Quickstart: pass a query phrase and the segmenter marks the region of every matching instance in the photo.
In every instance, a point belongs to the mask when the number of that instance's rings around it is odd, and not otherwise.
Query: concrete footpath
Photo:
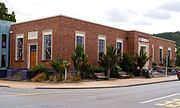
[[[27,88],[34,89],[88,89],[103,88],[107,88],[124,87],[135,86],[148,84],[159,83],[174,81],[178,81],[176,76],[170,76],[166,77],[150,78],[139,78],[121,79],[116,79],[100,81],[83,81],[71,83],[65,82],[67,83],[62,83],[44,82],[37,83],[37,82],[18,81],[12,81],[0,80],[0,87],[5,87],[20,88],[29,89]]]

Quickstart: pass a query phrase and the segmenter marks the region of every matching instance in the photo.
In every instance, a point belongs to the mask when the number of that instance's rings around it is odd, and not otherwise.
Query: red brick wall
[[[171,49],[172,57],[172,61],[173,61],[172,65],[175,66],[175,56],[176,58],[175,50],[176,46],[175,42],[171,41],[168,41],[163,39],[152,37],[151,40],[152,41],[151,46],[153,43],[154,47],[154,52],[155,50],[154,54],[155,58],[154,56],[155,60],[155,63],[160,64],[160,60],[158,59],[160,59],[159,54],[159,47],[162,46],[163,48],[163,58],[167,56],[168,52],[168,47],[172,48]]]
[[[152,47],[152,43],[154,44],[155,48],[155,59],[158,64],[159,57],[158,54],[159,49],[159,45],[164,46],[164,50],[167,50],[167,47],[171,46],[172,50],[172,56],[174,61],[175,55],[174,50],[176,46],[174,42],[167,41],[160,39],[155,38],[148,34],[136,31],[130,31],[130,32],[114,28],[88,22],[63,16],[57,16],[55,17],[48,18],[17,24],[11,26],[11,31],[14,31],[11,35],[10,44],[11,44],[10,53],[10,67],[13,68],[27,68],[28,58],[28,44],[33,42],[37,42],[38,44],[38,64],[43,64],[49,66],[49,62],[45,61],[42,61],[42,31],[52,29],[53,33],[52,35],[53,41],[53,45],[52,43],[53,49],[53,60],[55,60],[58,53],[66,60],[71,63],[71,67],[73,64],[71,58],[71,53],[74,51],[75,47],[75,32],[77,31],[84,32],[85,34],[85,51],[89,58],[89,63],[93,64],[97,64],[98,42],[98,35],[102,35],[106,36],[106,46],[112,44],[114,47],[116,44],[116,39],[119,38],[123,39],[123,52],[125,53],[129,53],[133,54],[138,53],[138,38],[141,37],[149,39],[149,53],[151,57],[152,55],[151,49]],[[16,34],[20,34],[18,33],[24,33],[24,61],[15,61],[15,52]],[[33,31],[38,31],[38,39],[36,40],[28,40],[28,32],[32,32]],[[163,55],[166,55],[166,52],[164,51]],[[150,59],[150,64],[152,64],[151,61]]]
[[[89,62],[92,64],[97,64],[97,60],[98,40],[98,35],[102,35],[106,36],[106,46],[112,44],[114,47],[116,44],[116,39],[119,38],[123,39],[123,49],[125,53],[127,50],[127,45],[126,38],[127,32],[122,30],[104,26],[75,19],[74,19],[67,17],[52,17],[54,18],[49,18],[36,21],[32,21],[24,23],[13,25],[11,29],[13,32],[13,34],[11,34],[11,45],[13,46],[11,49],[11,62],[10,67],[15,68],[27,68],[27,63],[28,57],[27,59],[28,52],[27,48],[29,43],[36,41],[38,42],[38,64],[44,64],[48,66],[49,66],[48,62],[41,61],[42,57],[42,31],[45,30],[52,29],[53,31],[53,60],[55,60],[57,53],[66,60],[72,64],[71,55],[75,48],[75,31],[78,31],[85,32],[85,51],[89,58]],[[15,50],[16,34],[20,34],[18,33],[24,33],[24,41],[25,39],[24,46],[24,61],[19,62],[15,60]],[[33,40],[29,41],[27,38],[28,34],[28,32],[32,32],[30,31],[38,31],[38,40]]]
[[[124,43],[123,42],[124,50],[125,52],[127,48],[126,38],[126,34],[128,34],[124,31],[99,25],[78,20],[75,20],[71,18],[65,17],[61,17],[61,31],[63,38],[63,43],[62,41],[63,46],[61,47],[62,51],[61,53],[66,60],[71,61],[70,56],[71,56],[71,52],[74,50],[75,46],[75,31],[78,31],[85,32],[85,51],[89,58],[89,62],[93,64],[95,64],[97,63],[97,59],[98,41],[98,35],[102,35],[106,36],[106,46],[111,44],[115,46],[116,44],[116,39],[119,38],[123,39]],[[65,49],[67,50],[62,50]]]
[[[38,44],[38,64],[42,64],[46,65],[47,63],[43,61],[42,60],[42,34],[43,30],[53,29],[53,43],[54,44],[56,45],[53,45],[53,56],[56,53],[54,52],[58,52],[58,40],[55,38],[54,37],[58,37],[60,36],[59,34],[60,22],[59,17],[53,17],[45,20],[30,21],[30,22],[16,24],[11,26],[11,30],[13,33],[11,35],[10,42],[11,46],[10,51],[10,67],[15,68],[27,68],[28,62],[28,44],[33,42],[37,42]],[[23,33],[24,35],[24,60],[22,61],[15,61],[15,53],[16,39],[16,35]],[[33,31],[38,31],[38,39],[36,40],[28,40],[28,32],[32,32]],[[52,58],[55,59],[55,56]],[[57,43],[57,46],[56,44],[54,43]]]
[[[152,65],[152,45],[154,45],[154,54],[155,58],[154,56],[155,60],[154,58],[155,61],[154,62],[158,64],[160,64],[159,58],[160,60],[159,53],[159,46],[162,46],[163,48],[163,59],[166,55],[167,56],[168,47],[172,48],[171,49],[172,55],[172,61],[173,61],[172,65],[175,66],[175,51],[176,45],[174,41],[167,40],[160,38],[156,38],[149,34],[144,33],[137,31],[130,31],[127,36],[128,38],[128,49],[129,53],[133,54],[137,54],[138,52],[138,45],[139,39],[137,38],[141,37],[139,38],[144,38],[149,40],[149,56],[151,57],[149,61],[149,67],[153,66]]]
[[[135,37],[134,35],[136,34],[133,32],[128,32],[127,39],[128,47],[127,45],[128,50],[127,53],[134,55],[135,50],[134,46],[135,42],[134,43]]]

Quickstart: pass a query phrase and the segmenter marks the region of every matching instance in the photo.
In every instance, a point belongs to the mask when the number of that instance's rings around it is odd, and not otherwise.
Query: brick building
[[[85,51],[89,58],[89,62],[92,64],[97,64],[99,60],[100,52],[106,52],[106,47],[111,44],[115,46],[120,52],[134,54],[139,53],[140,48],[144,48],[148,55],[152,57],[146,65],[145,68],[151,67],[153,61],[158,64],[163,62],[163,58],[169,55],[169,56],[173,62],[175,59],[175,52],[176,42],[168,40],[155,37],[149,34],[144,33],[137,31],[127,31],[115,28],[93,23],[85,21],[64,16],[57,16],[36,20],[11,25],[11,36],[10,40],[11,44],[10,53],[10,68],[30,68],[35,65],[39,64],[43,64],[49,66],[49,61],[56,59],[57,53],[66,60],[72,64],[71,55],[75,48],[79,44],[83,44]],[[174,67],[174,61],[173,64]]]

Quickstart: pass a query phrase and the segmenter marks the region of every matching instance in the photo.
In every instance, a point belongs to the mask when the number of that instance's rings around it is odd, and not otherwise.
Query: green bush
[[[31,69],[32,77],[34,77],[38,75],[39,74],[44,73],[46,77],[45,78],[47,81],[48,77],[48,68],[43,65],[38,65],[36,66]]]
[[[130,72],[135,72],[137,68],[137,66],[136,57],[130,54],[123,54],[123,56],[118,64],[122,69],[123,71]]]
[[[157,64],[154,62],[152,62],[152,66],[153,70],[156,70],[157,68]]]
[[[95,74],[93,73],[96,73],[105,72],[103,67],[90,65],[89,66],[86,70],[87,71],[82,72],[82,78],[85,79],[94,79],[95,78]]]
[[[94,67],[90,65],[87,65],[86,69],[83,71],[82,71],[81,75],[82,79],[93,79],[94,77],[94,72],[92,68]]]
[[[104,72],[105,70],[103,67],[99,66],[91,66],[90,70],[91,68],[91,72],[92,71],[96,73]]]
[[[131,78],[136,76],[131,72],[128,72],[128,74]]]
[[[111,71],[111,77],[114,78],[118,78],[119,76],[118,72],[122,71],[122,69],[117,65],[113,67]]]
[[[180,70],[180,66],[176,66],[176,70]]]

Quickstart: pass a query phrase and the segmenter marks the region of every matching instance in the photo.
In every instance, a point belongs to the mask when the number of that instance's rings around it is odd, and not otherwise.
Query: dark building
[[[9,38],[10,30],[10,25],[13,23],[9,21],[0,20],[0,70],[6,70],[9,65],[9,44],[10,36]]]

